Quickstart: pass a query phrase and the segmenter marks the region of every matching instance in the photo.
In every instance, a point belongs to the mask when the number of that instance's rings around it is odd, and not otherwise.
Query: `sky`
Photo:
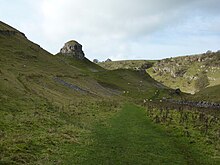
[[[12,26],[26,34],[28,39],[38,44],[45,49],[53,54],[58,53],[65,43],[70,40],[76,40],[83,45],[83,49],[87,58],[91,60],[96,59],[102,61],[108,58],[115,60],[142,59],[159,59],[183,55],[188,55],[202,53],[208,50],[216,51],[220,49],[220,0],[0,0],[0,20]]]

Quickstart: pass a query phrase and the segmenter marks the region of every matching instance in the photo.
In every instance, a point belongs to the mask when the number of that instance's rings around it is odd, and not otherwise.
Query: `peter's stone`
[[[64,47],[60,50],[60,53],[63,54],[70,56],[73,56],[77,58],[82,60],[83,59],[85,58],[85,55],[82,49],[82,45],[77,42],[78,41],[72,40],[70,41],[66,43],[65,43]]]

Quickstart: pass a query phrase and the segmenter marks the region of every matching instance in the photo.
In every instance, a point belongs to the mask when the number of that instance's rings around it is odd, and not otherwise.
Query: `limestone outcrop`
[[[76,41],[74,40],[72,40],[66,43],[65,44],[63,48],[61,48],[60,53],[63,54],[70,56],[72,56],[82,60],[83,59],[85,58],[85,55],[82,49],[82,45]]]

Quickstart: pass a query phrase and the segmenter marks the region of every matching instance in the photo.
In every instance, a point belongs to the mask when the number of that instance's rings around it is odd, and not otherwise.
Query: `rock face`
[[[111,62],[112,60],[108,58],[105,62]]]
[[[205,86],[197,89],[198,85],[199,84],[203,84],[203,83],[204,82],[209,82],[204,84],[210,84],[208,85],[210,86],[215,86],[220,84],[218,81],[219,75],[216,74],[220,72],[220,51],[218,52],[207,51],[206,53],[196,55],[188,56],[184,56],[172,58],[169,58],[158,61],[153,65],[152,69],[148,69],[147,72],[156,80],[173,89],[179,88],[182,90],[181,91],[193,94],[199,90],[203,89],[208,86]],[[201,78],[199,78],[199,75],[208,75]],[[207,81],[207,77],[208,77],[208,81]]]
[[[77,58],[82,60],[83,59],[85,58],[85,55],[82,49],[82,45],[77,42],[78,41],[72,40],[70,41],[66,43],[65,43],[64,47],[60,50],[60,53],[63,54],[70,56],[73,56]]]

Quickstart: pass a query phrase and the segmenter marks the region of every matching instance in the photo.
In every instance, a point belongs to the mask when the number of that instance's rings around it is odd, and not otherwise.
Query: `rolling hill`
[[[170,58],[155,61],[143,60],[136,60],[103,62],[97,63],[106,69],[110,70],[119,69],[131,69],[135,70],[146,69],[147,73],[154,79],[168,87],[175,89],[179,88],[184,92],[194,94],[194,93],[204,89],[204,88],[209,87],[215,86],[220,84],[220,52],[209,52],[197,55],[185,56]],[[203,84],[203,79],[208,79]],[[198,82],[202,82],[199,85]]]
[[[139,71],[127,70],[121,70],[109,71],[91,62],[87,58],[81,59],[71,56],[67,56],[60,53],[54,56],[36,44],[28,40],[26,36],[21,32],[0,21],[0,118],[0,161],[4,164],[27,164],[33,162],[41,163],[56,158],[52,157],[66,152],[60,148],[68,144],[73,145],[86,141],[81,136],[91,131],[90,128],[93,123],[102,120],[115,113],[124,101],[131,99],[143,100],[143,98],[150,98],[154,95],[155,91],[161,91],[161,95],[156,97],[162,97],[169,94],[169,89],[154,80],[146,73],[140,73]]]
[[[186,132],[186,128],[194,129],[194,127],[184,122],[184,128],[179,121],[178,113],[172,116],[173,121],[162,125],[154,122],[162,114],[163,122],[165,117],[172,118],[163,114],[163,109],[171,108],[173,110],[176,106],[165,103],[163,107],[162,97],[180,99],[185,95],[165,86],[151,77],[145,70],[156,65],[155,61],[142,61],[131,62],[125,69],[108,70],[93,63],[86,58],[80,58],[70,55],[66,55],[61,52],[53,55],[34,43],[28,40],[25,34],[0,21],[0,164],[80,164],[107,162],[128,163],[151,163],[154,159],[154,164],[175,162],[181,162],[198,164],[209,162],[217,162],[217,158],[212,158],[210,154],[214,153],[218,156],[219,148],[215,145],[218,141],[216,132],[219,124],[217,120],[210,127],[210,135],[201,135],[199,131],[192,131],[191,139],[185,139],[178,131]],[[208,88],[206,93],[213,93],[217,89]],[[173,127],[172,131],[166,128],[169,124]],[[198,129],[205,127],[201,121]],[[137,62],[140,69],[134,69]],[[214,117],[208,114],[210,121]],[[207,138],[211,143],[206,143]],[[146,107],[140,109],[140,105]],[[216,120],[218,116],[214,112]],[[163,149],[168,149],[165,153]]]
[[[179,88],[183,91],[189,93],[194,93],[204,89],[202,88],[218,85],[220,84],[220,52],[209,52],[199,55],[185,56],[172,58],[161,60],[155,63],[153,67],[147,70],[147,71],[153,78],[169,87],[174,88]],[[196,84],[196,81],[203,81],[201,80],[205,78],[209,79],[206,85],[199,88]]]
[[[79,94],[77,92],[73,93],[66,90],[64,93],[55,86],[59,83],[53,80],[57,78],[70,82],[98,96],[106,96],[105,94],[110,92],[110,87],[117,88],[118,92],[132,90],[136,91],[140,88],[148,90],[154,88],[155,90],[160,89],[164,89],[165,87],[161,85],[146,74],[143,74],[137,71],[125,70],[108,71],[86,59],[80,60],[76,58],[63,55],[59,53],[55,56],[44,50],[39,45],[35,44],[27,39],[24,34],[13,28],[1,22],[0,43],[1,41],[1,78],[5,81],[1,81],[2,85],[1,89],[7,91],[10,89],[14,89],[18,92],[27,92],[27,90],[31,91],[43,97],[45,95],[46,98],[51,98],[51,93],[56,93],[57,96],[63,95],[64,98],[70,95],[70,96]],[[3,94],[8,95],[8,92],[0,92]],[[105,84],[109,84],[108,88],[105,88]],[[123,77],[123,78],[116,81],[118,77]],[[127,85],[132,82],[134,84]],[[58,100],[62,102],[60,98]],[[56,97],[53,98],[57,100]]]
[[[155,60],[125,60],[121,61],[116,61],[102,62],[98,62],[98,65],[108,70],[124,69],[128,69],[137,70],[142,67],[146,67],[148,68],[153,66],[153,64],[157,61]]]

